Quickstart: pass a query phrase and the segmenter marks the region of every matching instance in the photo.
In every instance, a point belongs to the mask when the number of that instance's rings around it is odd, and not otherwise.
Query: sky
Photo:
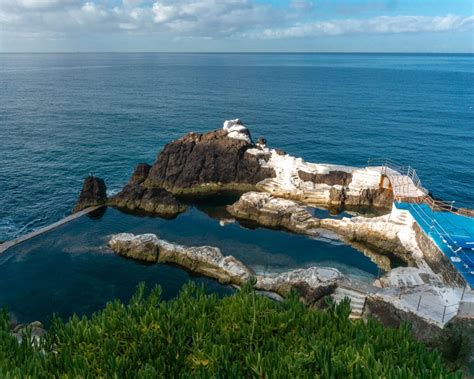
[[[0,52],[201,52],[409,52],[474,53],[474,0],[255,0],[0,0]]]

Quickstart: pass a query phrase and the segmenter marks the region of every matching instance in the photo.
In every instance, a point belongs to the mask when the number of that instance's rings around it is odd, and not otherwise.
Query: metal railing
[[[428,194],[428,191],[422,187],[421,182],[415,169],[409,165],[404,165],[400,163],[390,159],[384,158],[377,158],[373,159],[368,159],[367,166],[374,166],[374,165],[382,167],[381,174],[388,177],[390,176],[388,169],[396,172],[401,175],[409,178],[415,187],[415,188],[419,190],[424,194],[423,196]],[[409,191],[403,191],[404,187],[408,188],[410,185],[410,183],[392,183],[392,179],[391,181],[392,187],[395,197],[402,197],[401,193],[405,193]],[[393,174],[392,177],[393,180]]]
[[[408,192],[403,190],[410,185],[407,183],[392,183],[394,198],[397,201],[421,203],[425,203],[434,211],[446,211],[467,216],[474,217],[474,210],[467,209],[463,208],[457,209],[454,206],[455,201],[446,201],[436,200],[431,197],[426,189],[422,185],[417,173],[416,170],[409,165],[403,165],[391,159],[383,158],[377,158],[373,159],[368,159],[368,166],[375,165],[382,167],[381,174],[388,177],[389,175],[387,168],[395,171],[410,178],[414,186],[424,194],[418,197],[409,196],[403,196],[404,193]]]
[[[424,313],[425,317],[429,318],[435,321],[439,321],[443,324],[458,314],[458,310],[461,303],[461,301],[451,304],[435,304],[432,299],[429,299],[429,296],[423,296],[423,294],[419,295],[416,307],[416,312],[425,311]],[[400,289],[398,297],[401,300],[405,299],[412,297],[412,294],[407,293],[403,293],[402,289]],[[407,306],[414,303],[406,301]],[[439,315],[439,319],[435,317],[436,313],[440,314]],[[414,309],[415,307],[408,307]],[[434,313],[435,310],[439,312]]]

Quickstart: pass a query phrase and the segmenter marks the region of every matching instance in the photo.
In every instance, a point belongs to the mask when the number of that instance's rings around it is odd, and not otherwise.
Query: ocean
[[[127,181],[135,165],[140,162],[151,163],[166,143],[190,131],[202,132],[219,128],[226,119],[240,118],[249,127],[254,138],[264,135],[269,146],[280,148],[307,161],[365,166],[369,158],[390,158],[415,167],[423,185],[443,200],[455,200],[458,206],[474,208],[474,55],[424,54],[164,54],[80,53],[74,54],[0,54],[0,240],[8,240],[58,220],[71,212],[85,177],[91,173],[104,178],[111,193],[117,192]],[[173,221],[134,217],[109,208],[101,220],[82,219],[39,238],[18,246],[0,257],[0,306],[7,306],[22,320],[45,319],[47,314],[58,312],[65,318],[74,312],[88,314],[116,296],[125,300],[139,281],[144,280],[150,285],[159,284],[165,287],[164,297],[172,296],[189,279],[209,282],[211,287],[221,287],[211,281],[196,278],[174,267],[167,268],[137,264],[102,251],[109,233],[124,231],[157,232],[172,240],[188,244],[208,243],[221,247],[225,254],[234,254],[257,270],[281,270],[318,264],[336,266],[344,272],[371,280],[377,275],[377,267],[371,260],[347,245],[334,245],[282,232],[244,229],[236,224],[223,227],[197,207]]]

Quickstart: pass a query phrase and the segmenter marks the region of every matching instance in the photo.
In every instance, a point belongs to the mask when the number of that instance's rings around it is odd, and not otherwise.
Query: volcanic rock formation
[[[151,166],[145,163],[141,163],[136,166],[135,170],[126,186],[116,195],[109,200],[108,204],[133,211],[139,210],[158,215],[162,217],[172,217],[185,210],[185,206],[180,203],[172,194],[163,188],[157,187],[146,187],[144,183],[150,172]]]
[[[107,202],[106,186],[104,180],[100,178],[93,176],[88,176],[85,180],[77,202],[73,210],[73,214],[86,208],[94,206],[103,205]]]
[[[164,188],[175,194],[188,194],[211,193],[223,190],[234,190],[243,191],[255,189],[255,185],[260,181],[275,176],[274,170],[270,168],[264,168],[255,155],[247,154],[247,150],[256,147],[251,140],[250,133],[238,119],[225,122],[224,128],[203,134],[189,133],[183,137],[166,145],[162,152],[158,154],[157,159],[151,168],[143,186],[149,188]]]

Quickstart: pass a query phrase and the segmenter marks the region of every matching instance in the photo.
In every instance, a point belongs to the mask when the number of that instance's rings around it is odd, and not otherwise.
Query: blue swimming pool
[[[451,261],[456,268],[463,276],[470,286],[474,288],[474,218],[460,215],[450,212],[434,211],[426,204],[416,204],[400,202],[395,204],[398,209],[408,210],[422,229],[436,244],[440,249]]]

